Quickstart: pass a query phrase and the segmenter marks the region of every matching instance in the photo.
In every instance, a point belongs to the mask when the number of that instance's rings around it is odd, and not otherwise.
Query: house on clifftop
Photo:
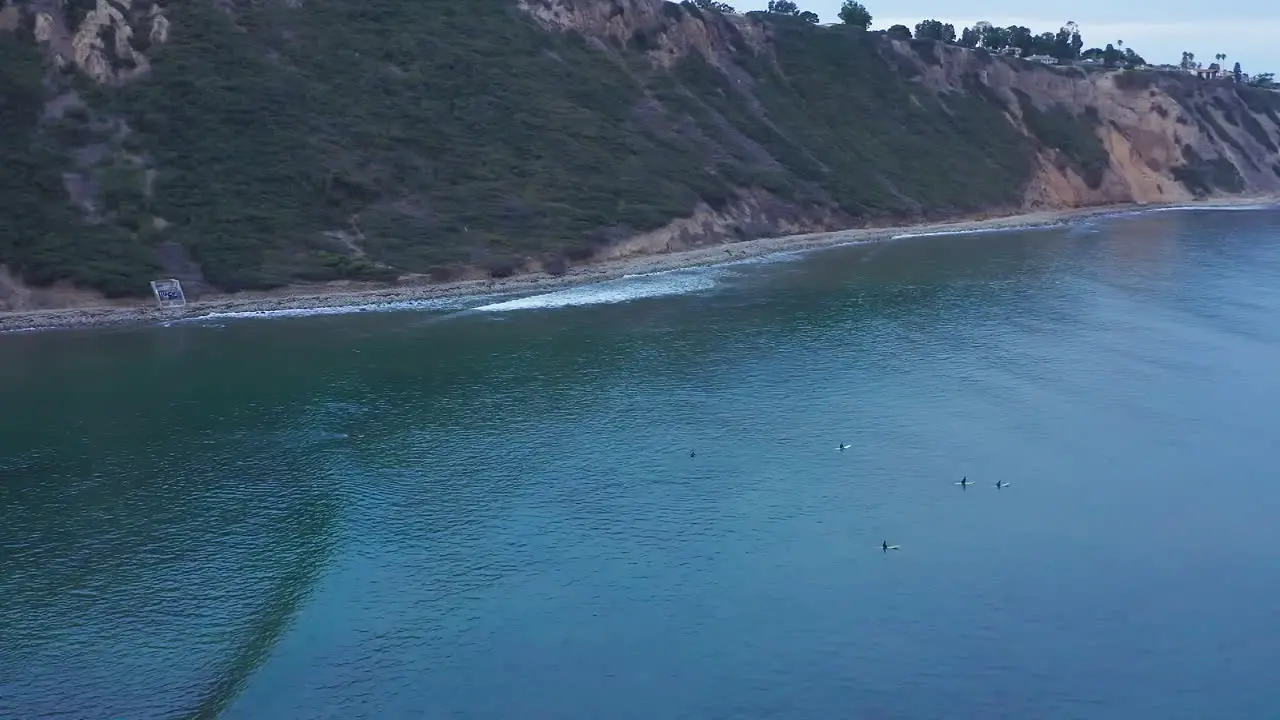
[[[1196,75],[1201,79],[1215,79],[1221,74],[1221,67],[1216,62],[1209,65],[1209,66],[1195,69]]]

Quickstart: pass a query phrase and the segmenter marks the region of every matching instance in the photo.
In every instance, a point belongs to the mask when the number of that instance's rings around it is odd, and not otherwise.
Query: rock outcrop
[[[167,42],[169,25],[161,6],[153,0],[96,0],[96,4],[87,8],[69,5],[67,0],[40,0],[27,6],[32,15],[35,40],[45,47],[53,63],[60,68],[71,65],[100,84],[117,85],[145,74],[149,68],[149,58],[137,48]]]
[[[1011,121],[1036,145],[1034,174],[1027,183],[1023,204],[1027,209],[1064,208],[1135,202],[1176,202],[1211,193],[1280,193],[1280,93],[1236,87],[1229,79],[1203,81],[1189,75],[1047,66],[953,46],[884,38],[891,64],[908,67],[913,80],[940,94],[977,92],[1004,104]],[[751,77],[734,62],[746,50],[773,59],[777,52],[768,23],[742,16],[713,13],[658,0],[520,0],[520,6],[548,29],[579,32],[602,41],[601,47],[624,45],[640,36],[653,48],[646,53],[651,61],[664,67],[694,52],[744,86]],[[1089,183],[1022,120],[1025,100],[1042,110],[1061,108],[1076,117],[1085,116],[1111,159],[1099,182]],[[1240,173],[1239,181],[1185,184],[1187,177],[1217,163],[1230,177],[1227,162]],[[1250,91],[1258,100],[1250,104],[1242,95]]]

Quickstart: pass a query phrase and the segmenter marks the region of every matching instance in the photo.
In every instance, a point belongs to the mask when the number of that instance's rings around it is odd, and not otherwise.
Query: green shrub
[[[1097,132],[1100,121],[1096,108],[1089,107],[1079,117],[1058,103],[1046,110],[1040,110],[1024,92],[1015,89],[1022,110],[1023,120],[1029,131],[1045,145],[1056,150],[1073,167],[1077,169],[1088,186],[1095,189],[1101,186],[1104,174],[1110,165],[1110,156]]]
[[[926,208],[946,213],[1014,202],[1030,173],[1029,150],[999,110],[983,98],[954,94],[942,99],[923,88],[902,82],[885,56],[887,45],[882,37],[845,27],[815,28],[799,23],[779,23],[774,29],[780,73],[767,69],[757,75],[755,91],[774,131],[766,136],[771,154],[799,179],[817,184],[849,214],[911,216]]]
[[[654,68],[638,53],[658,46],[658,29],[639,34],[606,53],[579,34],[546,32],[508,0],[475,0],[463,6],[408,0],[309,0],[301,10],[284,3],[168,3],[170,41],[146,47],[152,72],[118,89],[45,69],[31,38],[0,34],[0,204],[0,260],[36,283],[68,280],[113,294],[148,292],[158,242],[182,244],[213,286],[227,291],[268,288],[299,280],[390,279],[404,272],[454,278],[462,267],[514,272],[518,258],[589,259],[604,242],[661,226],[705,203],[717,211],[730,207],[742,189],[757,188],[799,205],[818,204],[863,218],[955,213],[1016,204],[1031,172],[1031,148],[1006,118],[1002,100],[978,81],[968,93],[937,94],[900,76],[941,60],[935,43],[915,43],[909,56],[895,57],[883,36],[845,27],[817,27],[798,19],[752,14],[754,21],[770,23],[776,57],[758,57],[734,24],[692,5],[663,4],[665,22],[700,16],[729,38],[732,79],[693,52],[669,72]],[[73,149],[114,138],[93,137],[88,119],[121,118],[133,130],[115,147],[145,161],[139,167],[121,161],[95,170],[105,224],[85,225],[61,183]],[[46,81],[79,91],[93,112],[41,125]],[[358,220],[363,256],[334,247],[325,236]],[[1068,131],[1063,152],[1089,167],[1088,145]],[[78,21],[89,0],[75,0],[66,9]],[[172,224],[157,237],[151,220],[158,215]],[[143,191],[146,167],[158,172],[149,194]]]
[[[1251,108],[1246,107],[1246,109],[1240,113],[1240,118],[1241,124],[1248,133],[1260,144],[1272,153],[1280,152],[1280,147],[1278,147],[1272,137],[1253,114],[1255,111]]]
[[[1236,166],[1228,160],[1220,157],[1208,160],[1199,155],[1190,145],[1184,145],[1182,149],[1184,165],[1172,169],[1173,176],[1193,193],[1198,196],[1204,196],[1212,193],[1215,189],[1230,193],[1238,193],[1244,190],[1244,180]]]

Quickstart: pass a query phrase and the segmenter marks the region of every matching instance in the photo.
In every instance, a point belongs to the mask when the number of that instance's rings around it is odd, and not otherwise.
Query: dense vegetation
[[[146,138],[164,172],[156,191],[155,212],[174,222],[212,283],[230,289],[273,286],[289,279],[377,273],[377,268],[323,234],[336,229],[361,238],[367,255],[400,271],[440,272],[461,264],[486,264],[497,272],[524,256],[571,251],[612,226],[643,231],[691,210],[702,191],[726,190],[705,174],[685,142],[644,131],[635,112],[643,91],[629,74],[578,39],[539,31],[506,1],[479,0],[462,9],[445,3],[375,0],[359,3],[315,0],[301,13],[277,3],[240,11],[237,21],[250,32],[237,33],[226,15],[205,2],[178,6],[173,23],[185,33],[155,53],[155,75],[112,98]]]
[[[143,294],[172,248],[195,261],[208,284],[224,290],[267,288],[299,280],[390,278],[409,271],[447,277],[466,266],[504,275],[533,258],[554,267],[589,256],[599,244],[688,215],[700,201],[722,209],[743,189],[760,188],[800,207],[818,205],[855,217],[946,213],[1014,202],[1028,171],[1026,148],[994,107],[962,94],[944,99],[905,84],[880,54],[878,37],[848,28],[816,28],[804,15],[776,16],[779,68],[738,44],[736,60],[757,79],[753,95],[696,56],[665,73],[641,58],[656,40],[641,33],[606,52],[578,35],[544,32],[507,0],[477,0],[466,5],[416,0],[310,0],[302,10],[283,2],[235,3],[233,13],[212,2],[170,3],[170,41],[146,48],[153,67],[147,78],[110,89],[68,77],[88,103],[54,122],[39,123],[48,74],[29,38],[1,34],[5,172],[0,191],[9,209],[0,259],[36,285],[65,279],[113,294]],[[94,196],[89,210],[68,203],[62,171],[81,170]],[[716,12],[712,4],[667,4],[669,14]],[[73,156],[87,146],[102,150],[91,167],[74,167]]]
[[[1097,133],[1100,120],[1096,108],[1089,107],[1079,116],[1060,104],[1045,110],[1039,109],[1025,93],[1016,91],[1024,123],[1030,132],[1043,142],[1045,146],[1057,152],[1059,162],[1078,171],[1088,186],[1095,189],[1101,186],[1104,173],[1110,164],[1110,156]]]
[[[907,82],[885,62],[879,39],[854,28],[834,27],[815,32],[799,23],[779,21],[774,26],[780,72],[760,70],[754,92],[783,136],[814,153],[809,156],[781,150],[775,153],[796,176],[819,185],[847,212],[853,215],[943,213],[1013,204],[1029,173],[1028,146],[996,107],[979,97],[958,93],[943,97]]]
[[[153,256],[139,234],[110,224],[87,224],[80,222],[76,209],[69,202],[59,169],[65,160],[65,148],[55,128],[41,128],[39,120],[44,101],[42,58],[28,37],[0,32],[0,209],[0,261],[33,284],[46,284],[62,280],[97,288],[110,295],[129,295],[146,289],[154,268]]]
[[[1203,159],[1190,145],[1184,145],[1182,151],[1185,164],[1173,169],[1173,176],[1198,196],[1206,196],[1217,190],[1235,193],[1244,191],[1244,180],[1236,166],[1224,158]]]
[[[167,42],[148,45],[141,32],[134,39],[153,64],[144,78],[111,88],[47,66],[26,30],[0,33],[0,179],[0,261],[36,285],[66,280],[114,295],[143,294],[154,277],[195,267],[209,286],[225,290],[275,287],[300,280],[389,279],[408,272],[444,278],[476,266],[501,277],[532,261],[553,269],[589,257],[600,245],[690,214],[701,203],[723,210],[750,191],[762,191],[791,211],[858,221],[944,215],[1016,205],[1031,172],[1032,143],[1006,120],[1004,104],[978,83],[967,92],[936,92],[918,81],[917,63],[893,54],[881,35],[859,27],[865,8],[848,2],[858,21],[825,28],[787,2],[750,18],[771,25],[772,53],[759,55],[719,14],[729,7],[709,0],[665,4],[667,22],[703,16],[730,39],[721,69],[692,52],[668,68],[646,59],[662,39],[650,29],[605,46],[575,33],[547,32],[508,0],[474,0],[464,5],[436,0],[307,0],[193,0],[165,5],[172,26]],[[1023,107],[1031,133],[1096,185],[1107,162],[1092,116]],[[939,44],[919,38],[911,46],[923,65],[940,63]],[[51,100],[73,88],[86,103],[50,114]],[[92,4],[78,0],[66,6],[72,25]],[[1193,181],[1222,172],[1201,164]],[[1262,97],[1247,101],[1274,112]]]

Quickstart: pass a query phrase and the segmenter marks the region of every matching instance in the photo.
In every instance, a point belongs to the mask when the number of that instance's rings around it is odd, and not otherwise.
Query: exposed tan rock
[[[21,13],[18,6],[8,5],[0,8],[0,31],[13,31],[19,27],[22,19]]]
[[[636,235],[603,249],[596,257],[601,260],[614,260],[630,257],[685,250],[704,244],[708,237],[733,238],[740,235],[754,237],[768,234],[787,235],[817,232],[838,225],[837,219],[830,215],[801,212],[767,193],[760,191],[747,192],[720,212],[704,204],[699,205],[689,217],[679,218],[658,229]]]
[[[98,0],[97,6],[86,15],[72,41],[75,53],[74,58],[77,65],[81,70],[97,81],[104,84],[116,84],[129,76],[143,72],[149,67],[148,59],[133,48],[129,42],[133,35],[133,29],[124,13],[106,0]],[[128,58],[136,66],[132,69],[115,70],[109,51],[114,51],[115,58]],[[107,49],[105,38],[107,29],[114,30],[114,48]],[[118,0],[125,9],[130,8],[131,0]]]
[[[708,23],[682,11],[679,21],[667,13],[662,0],[519,0],[519,6],[550,30],[575,30],[591,37],[624,45],[643,35],[654,48],[647,53],[652,61],[660,67],[668,67],[690,54],[696,53],[712,64],[723,68],[724,61],[732,50],[733,43],[727,34],[735,31],[750,46],[759,51],[766,50],[766,38],[760,26],[740,16],[725,17],[726,24]]]
[[[96,6],[87,13],[73,34],[59,13],[35,12],[34,33],[36,40],[47,48],[55,64],[61,68],[71,63],[98,83],[117,85],[146,73],[150,67],[148,57],[134,49],[130,41],[138,31],[135,25],[154,43],[167,43],[171,24],[158,4],[135,10],[135,0],[97,0]],[[108,36],[113,36],[112,47],[107,47]]]
[[[6,266],[0,264],[0,312],[18,312],[101,305],[105,302],[99,293],[74,288],[65,283],[58,283],[48,287],[36,288],[28,287],[13,275]]]
[[[161,14],[158,6],[154,6],[151,18],[151,27],[149,38],[153,43],[162,44],[167,42],[169,37],[170,25],[169,21],[165,15]]]
[[[1089,188],[1075,172],[1056,165],[1045,152],[1037,159],[1037,171],[1026,189],[1025,206],[1032,208],[1065,208],[1121,202],[1175,202],[1191,198],[1191,194],[1172,174],[1173,169],[1184,165],[1183,145],[1189,146],[1203,159],[1226,158],[1242,172],[1248,193],[1280,193],[1280,177],[1263,169],[1255,170],[1249,160],[1264,166],[1277,160],[1274,154],[1241,128],[1227,121],[1211,101],[1215,97],[1228,106],[1239,106],[1233,87],[1220,83],[1201,82],[1191,78],[1166,77],[1149,88],[1124,89],[1115,85],[1119,72],[1088,72],[1078,69],[1042,68],[1018,61],[995,58],[984,60],[979,54],[952,46],[938,46],[943,62],[931,66],[917,61],[908,43],[893,42],[899,61],[916,63],[928,86],[942,93],[964,89],[966,77],[978,77],[1008,105],[1011,117],[1020,118],[1016,92],[1025,93],[1039,108],[1061,105],[1080,113],[1093,107],[1102,122],[1097,131],[1112,160],[1099,188]],[[1217,137],[1193,117],[1187,102],[1200,103],[1244,152]],[[1277,130],[1269,118],[1253,114],[1262,126]],[[1235,111],[1248,114],[1249,110],[1240,105]]]
[[[1081,114],[1091,107],[1100,120],[1097,132],[1112,161],[1098,188],[1091,188],[1068,163],[1061,162],[1054,151],[1042,147],[1022,201],[1025,208],[1069,208],[1113,203],[1183,201],[1192,195],[1173,175],[1173,170],[1185,164],[1184,145],[1204,160],[1227,159],[1241,171],[1247,193],[1280,193],[1280,178],[1269,168],[1280,159],[1235,123],[1228,122],[1213,102],[1214,97],[1238,113],[1247,113],[1230,86],[1174,77],[1139,90],[1117,87],[1115,72],[1087,72],[1078,68],[1049,68],[1020,61],[989,56],[954,46],[937,45],[940,63],[925,63],[908,42],[888,41],[893,63],[914,66],[923,86],[941,94],[968,91],[975,77],[1005,103],[1010,120],[1021,127],[1019,93],[1027,95],[1041,110],[1060,105]],[[606,46],[632,44],[640,37],[651,48],[647,56],[659,67],[669,66],[694,52],[722,70],[738,85],[751,80],[733,61],[743,40],[751,51],[772,59],[768,26],[737,15],[674,13],[660,0],[519,0],[521,8],[549,30],[576,30]],[[751,203],[744,201],[719,214],[700,207],[692,217],[675,220],[669,227],[619,245],[615,251],[626,254],[642,246],[666,247],[665,236],[677,237],[697,225],[705,238],[722,234],[720,225],[749,218]],[[1187,116],[1208,112],[1231,138],[1226,141],[1199,119]],[[1280,143],[1280,130],[1268,117],[1253,115],[1261,125],[1272,130]],[[778,226],[776,232],[792,232],[795,228]]]
[[[34,32],[35,39],[39,42],[49,42],[53,40],[58,31],[60,25],[50,13],[40,12],[35,15]]]

